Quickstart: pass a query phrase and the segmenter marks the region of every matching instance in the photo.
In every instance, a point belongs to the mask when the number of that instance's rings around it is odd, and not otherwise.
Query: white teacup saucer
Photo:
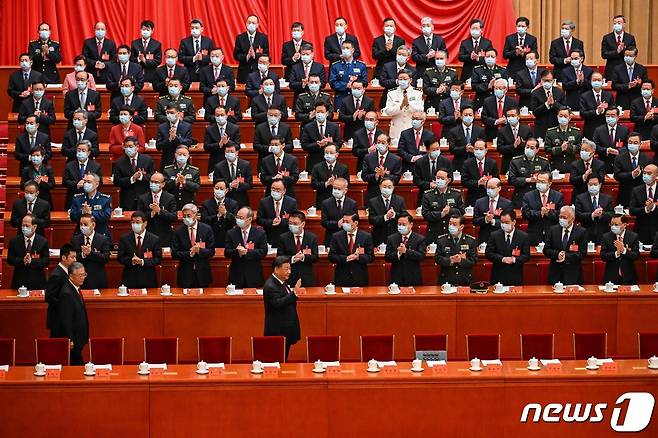
[[[329,291],[325,291],[325,294],[330,295],[336,295],[336,292],[335,291],[331,292]]]
[[[598,365],[592,366],[587,365],[585,368],[588,370],[598,370],[599,368],[599,366]]]
[[[326,371],[326,369],[322,368],[314,368],[311,370],[315,373],[325,373]]]
[[[373,368],[375,369],[367,368],[366,371],[372,373],[377,373],[381,370],[378,368]]]
[[[138,371],[137,373],[140,375],[149,375],[150,373],[150,371]]]
[[[161,296],[171,296],[174,294],[171,292],[161,292]]]
[[[654,370],[658,370],[658,366],[654,366],[648,365],[647,367],[650,369]]]
[[[483,370],[485,368],[483,367],[476,367],[478,368],[473,367],[469,367],[470,372],[471,371],[478,372]]]
[[[92,373],[87,373],[86,371],[82,373],[86,376],[95,376],[96,374],[97,373],[95,371],[90,372]]]
[[[539,366],[533,367],[529,366],[526,368],[530,371],[537,371],[541,370],[541,367]]]
[[[196,372],[197,374],[204,375],[209,373],[209,370],[208,369],[204,370],[201,370],[197,369]]]
[[[254,369],[252,369],[249,371],[253,374],[260,374],[264,373],[264,370],[262,369],[258,370]]]
[[[413,368],[413,367],[409,369],[413,372],[420,372],[424,371],[424,368],[420,367],[421,368]]]
[[[33,374],[34,374],[34,376],[42,377],[46,375],[46,373],[45,372],[41,373],[39,373],[35,371]]]
[[[389,290],[388,293],[388,294],[395,295],[400,294],[401,292],[400,290],[394,291]]]

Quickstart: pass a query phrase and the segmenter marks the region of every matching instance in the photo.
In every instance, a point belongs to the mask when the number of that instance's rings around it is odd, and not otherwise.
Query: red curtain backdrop
[[[436,31],[444,37],[450,52],[450,59],[455,62],[460,41],[469,35],[468,21],[477,17],[485,21],[484,36],[492,40],[496,48],[502,50],[505,35],[514,31],[515,16],[511,0],[419,0],[395,2],[381,1],[368,2],[344,0],[225,0],[218,2],[199,0],[184,0],[176,2],[164,2],[157,0],[91,1],[85,0],[0,0],[2,15],[0,22],[0,63],[12,65],[16,64],[18,54],[26,49],[28,41],[37,37],[38,24],[44,20],[51,25],[53,39],[61,42],[64,58],[63,63],[69,65],[81,49],[83,39],[93,36],[93,27],[96,20],[105,22],[108,29],[107,37],[120,43],[128,43],[139,36],[139,22],[144,19],[153,20],[156,26],[154,37],[163,42],[164,47],[178,47],[180,39],[189,35],[189,20],[197,17],[204,21],[206,34],[225,50],[229,63],[233,63],[232,54],[235,36],[244,31],[247,16],[252,13],[260,16],[260,30],[268,34],[274,63],[280,63],[282,42],[290,39],[290,24],[296,20],[305,24],[305,39],[311,41],[316,48],[316,60],[323,62],[322,49],[324,37],[333,31],[333,19],[342,15],[348,20],[348,33],[356,33],[362,48],[362,60],[372,63],[371,47],[373,38],[383,33],[383,19],[388,16],[396,18],[398,32],[411,46],[411,41],[420,34],[420,18],[427,16],[434,18]]]

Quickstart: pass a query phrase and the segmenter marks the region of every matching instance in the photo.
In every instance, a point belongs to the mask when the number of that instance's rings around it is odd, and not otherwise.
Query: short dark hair
[[[650,84],[652,88],[655,88],[655,82],[651,79],[645,79],[644,81],[643,79],[641,85],[648,84]]]
[[[626,215],[622,214],[614,213],[611,219],[611,220],[615,218],[620,218],[622,222],[622,223],[626,224],[628,221],[628,219]]]
[[[35,147],[31,149],[30,154],[37,152],[41,153],[44,157],[45,155],[45,149],[41,146],[35,146]]]
[[[326,103],[323,101],[320,100],[316,102],[314,106],[314,109],[316,109],[319,107],[323,107],[328,111],[329,109],[327,103]]]
[[[629,46],[624,49],[624,52],[629,51],[634,52],[634,55],[637,56],[639,52],[637,47],[633,46]]]
[[[350,214],[351,213],[345,213],[344,215],[343,213],[343,218],[348,217],[353,221],[359,221],[359,217],[358,213],[354,213]]]
[[[76,251],[72,244],[68,243],[66,243],[60,247],[60,259],[61,259],[68,256],[71,252],[76,252]]]
[[[37,190],[37,192],[39,188],[37,183],[33,180],[30,180],[25,183],[23,188],[24,190],[29,186],[34,186]]]
[[[303,23],[296,21],[297,22],[293,22],[291,26],[291,30],[297,28],[302,28],[300,29],[304,30],[304,26]]]
[[[514,209],[510,208],[503,211],[500,217],[502,218],[502,216],[509,216],[512,221],[515,221],[517,217],[516,212]]]
[[[176,111],[180,111],[179,108],[179,106],[175,103],[171,102],[166,105],[165,111],[171,109],[175,109]]]
[[[278,135],[277,135],[270,137],[270,144],[273,140],[278,141],[282,144],[284,144],[284,138]]]
[[[124,139],[123,143],[124,145],[129,142],[132,142],[137,145],[139,144],[139,141],[137,137],[135,136],[128,136]]]
[[[549,75],[553,76],[553,71],[549,69],[546,69],[541,72],[540,77],[542,79],[546,78]]]
[[[140,28],[143,27],[147,27],[151,29],[154,29],[155,27],[154,22],[150,20],[143,20],[140,24]]]
[[[398,212],[397,217],[398,219],[403,218],[407,218],[411,224],[412,223],[414,222],[413,216],[408,213],[409,212],[404,211],[399,213]]]
[[[395,19],[391,17],[387,17],[383,20],[382,24],[384,24],[388,21],[394,21],[392,22],[396,23]]]
[[[309,50],[313,51],[313,45],[310,43],[305,43],[301,45],[300,50],[300,51]]]
[[[517,24],[517,25],[521,22],[525,22],[528,27],[530,25],[530,21],[527,17],[523,16],[521,16],[516,19],[515,24]]]
[[[26,52],[24,52],[19,54],[18,59],[21,60],[19,59],[25,56],[29,58],[31,60],[33,59],[30,53]]]
[[[86,62],[86,57],[84,55],[80,54],[78,55],[76,55],[73,60],[74,62],[75,63],[76,63],[81,60]]]
[[[475,111],[474,106],[470,104],[465,104],[467,105],[462,105],[461,112],[463,113],[465,109],[470,109],[474,111]]]
[[[128,105],[123,105],[119,108],[119,112],[121,112],[125,111],[130,113],[131,115],[134,114],[135,109]]]
[[[628,134],[627,139],[630,139],[630,137],[639,137],[641,140],[642,135],[638,132],[637,131],[633,131]]]
[[[465,86],[464,82],[461,81],[457,79],[453,81],[450,84],[451,88],[453,86],[458,86],[463,90]]]
[[[200,19],[196,18],[195,18],[190,21],[190,25],[197,24],[201,25],[202,27],[204,26],[202,21]]]
[[[481,19],[477,18],[473,18],[469,23],[469,27],[470,27],[475,24],[480,24],[481,27],[484,27],[484,23]]]
[[[498,51],[493,47],[491,47],[487,49],[485,53],[488,52],[493,52],[497,55],[496,56],[498,55]]]
[[[462,215],[458,213],[451,213],[449,217],[449,219],[458,219],[461,226],[464,222],[464,219]]]
[[[46,86],[46,85],[43,79],[36,79],[31,82],[32,87],[33,86],[39,84]]]
[[[405,74],[411,77],[412,75],[411,71],[409,69],[403,68],[397,72],[397,77],[398,77],[403,74]]]
[[[304,212],[297,210],[296,210],[289,214],[289,218],[297,218],[304,222],[306,221],[306,216]]]
[[[129,46],[125,44],[122,44],[117,47],[117,52],[121,49],[125,49],[129,51],[130,53],[130,48]]]
[[[290,257],[286,256],[278,256],[274,259],[273,264],[273,268],[277,268],[282,266],[285,264],[291,264]]]
[[[146,222],[148,221],[146,213],[142,212],[144,211],[136,210],[131,215],[131,219],[140,218],[142,218],[143,221]]]
[[[132,87],[136,85],[136,81],[134,77],[132,76],[128,76],[123,78],[120,80],[120,83],[127,80],[130,81]]]

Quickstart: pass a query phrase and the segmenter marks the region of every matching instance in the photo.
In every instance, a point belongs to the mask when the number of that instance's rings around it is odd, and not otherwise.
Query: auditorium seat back
[[[533,357],[539,359],[554,359],[554,333],[542,334],[532,334],[520,334],[520,340],[521,356],[522,360],[528,360]]]
[[[8,365],[12,366],[15,365],[15,339],[11,338],[0,338],[0,365]]]
[[[372,359],[379,361],[389,361],[394,360],[394,343],[395,335],[361,335],[360,340],[361,353],[360,356],[361,362],[366,362]]]
[[[285,362],[285,337],[281,336],[257,336],[251,338],[252,344],[252,361],[271,362],[278,362],[282,363]]]
[[[500,334],[466,334],[467,352],[467,359],[470,360],[474,358],[478,358],[482,360],[494,360],[500,358]]]
[[[89,342],[90,362],[97,364],[101,364],[124,365],[124,338],[112,338],[106,337],[104,338],[90,338]]]
[[[37,338],[35,341],[35,354],[37,363],[42,363],[46,365],[70,365],[70,340],[67,338]]]
[[[340,356],[341,336],[330,336],[306,336],[307,346],[307,350],[306,359],[308,363],[312,363],[318,360],[325,362],[340,361]]]
[[[178,337],[155,337],[153,338],[144,338],[144,360],[148,363],[155,363],[178,364]]]
[[[423,351],[438,351],[442,350],[446,351],[446,356],[448,349],[448,334],[413,334],[414,352]]]
[[[209,363],[231,363],[232,343],[232,337],[226,336],[209,336],[205,337],[197,337],[197,360]]]
[[[607,358],[607,333],[573,333],[573,342],[574,360],[585,360],[593,356],[597,358]]]
[[[647,359],[653,356],[658,356],[658,332],[654,333],[638,333],[638,359]]]

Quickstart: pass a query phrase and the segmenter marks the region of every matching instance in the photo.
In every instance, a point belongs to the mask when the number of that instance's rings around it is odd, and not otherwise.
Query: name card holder
[[[341,367],[339,366],[329,366],[325,368],[327,374],[330,375],[335,375],[340,374],[341,371]]]
[[[631,286],[629,285],[619,285],[617,291],[620,293],[627,293],[631,292]]]
[[[273,376],[278,376],[279,372],[279,368],[277,367],[263,367],[263,375],[272,377]]]
[[[470,287],[466,286],[458,286],[457,289],[457,293],[464,294],[469,294],[471,291]]]
[[[157,377],[163,377],[164,375],[164,368],[150,368],[150,376]]]
[[[436,364],[432,366],[432,372],[436,374],[447,374],[448,369],[447,364]]]
[[[579,287],[577,286],[567,286],[565,289],[567,293],[575,293],[579,292]]]
[[[145,295],[144,290],[142,289],[128,289],[128,292],[129,296],[140,296]]]
[[[618,371],[618,365],[617,363],[613,361],[614,362],[605,362],[601,364],[601,370],[604,371]]]
[[[46,378],[59,379],[61,375],[61,370],[59,369],[46,369],[45,372],[45,376]]]
[[[244,295],[257,295],[256,288],[244,288]]]
[[[381,370],[382,374],[391,375],[395,375],[399,374],[399,368],[396,364],[396,366],[384,366]]]
[[[401,294],[415,294],[415,289],[412,287],[401,287],[400,290]]]
[[[203,294],[203,289],[201,288],[187,288],[189,289],[185,289],[187,295],[194,296],[204,295]]]
[[[306,288],[301,287],[297,289],[296,288],[295,293],[297,295],[306,295],[307,293],[307,292]]]
[[[509,286],[509,289],[508,289],[510,293],[520,293],[522,288],[517,286]]]
[[[220,367],[210,367],[209,370],[209,376],[219,376],[223,375],[224,371],[224,368]]]
[[[29,297],[44,297],[45,293],[45,290],[41,289],[42,290],[29,290],[28,293]]]
[[[112,371],[108,368],[97,368],[95,369],[96,377],[104,377],[109,378],[111,373],[110,372]]]
[[[561,372],[562,368],[562,363],[550,363],[546,365],[546,370],[552,372]]]
[[[364,291],[365,290],[361,287],[351,287],[350,290],[350,294],[353,295],[363,295]]]
[[[502,372],[503,367],[502,364],[490,364],[484,367],[484,369],[485,371],[490,372]]]

